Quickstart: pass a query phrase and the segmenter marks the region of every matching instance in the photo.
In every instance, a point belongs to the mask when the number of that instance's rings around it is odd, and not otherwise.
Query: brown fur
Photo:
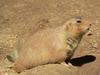
[[[83,35],[87,32],[90,27],[90,23],[86,20],[79,18],[74,18],[68,21],[63,25],[54,29],[55,28],[43,30],[39,31],[35,34],[29,38],[23,46],[21,50],[17,59],[14,64],[14,67],[13,67],[15,71],[20,72],[21,72],[25,70],[36,66],[45,64],[50,63],[57,63],[64,62],[66,58],[67,59],[70,59],[72,56]]]

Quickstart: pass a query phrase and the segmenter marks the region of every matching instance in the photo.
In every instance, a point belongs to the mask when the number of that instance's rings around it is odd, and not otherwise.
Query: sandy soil
[[[93,24],[93,25],[90,30],[83,38],[75,54],[70,62],[73,64],[73,68],[70,73],[66,68],[66,72],[64,67],[59,64],[59,66],[56,66],[57,70],[53,69],[55,68],[55,65],[50,65],[44,66],[49,69],[47,70],[40,67],[35,68],[35,70],[33,69],[25,72],[23,75],[40,75],[42,71],[43,75],[64,75],[69,74],[71,75],[71,73],[74,72],[72,75],[78,74],[79,75],[100,75],[100,71],[99,73],[100,67],[99,68],[100,64],[100,41],[100,1],[98,0],[0,0],[0,64],[0,73],[3,75],[5,75],[9,70],[7,70],[9,69],[5,70],[5,66],[7,66],[8,62],[6,61],[5,63],[5,56],[14,50],[19,49],[22,43],[22,39],[24,42],[29,36],[33,35],[36,31],[47,28],[51,28],[56,27],[62,25],[69,19],[76,16],[81,16],[89,18]],[[9,75],[15,75],[16,73],[15,74],[12,70]],[[53,66],[52,68],[48,68],[49,66]],[[45,74],[44,74],[45,72],[49,72]],[[3,70],[5,73],[2,73]],[[34,72],[36,73],[31,73]],[[76,69],[77,67],[77,71]],[[8,71],[6,72],[4,71]],[[37,70],[39,71],[36,71]]]

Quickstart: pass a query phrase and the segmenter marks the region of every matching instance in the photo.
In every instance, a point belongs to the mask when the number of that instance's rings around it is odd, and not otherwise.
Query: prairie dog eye
[[[82,17],[78,16],[77,18],[76,16],[76,23],[82,23]]]
[[[81,23],[82,21],[81,20],[77,20],[77,23]]]

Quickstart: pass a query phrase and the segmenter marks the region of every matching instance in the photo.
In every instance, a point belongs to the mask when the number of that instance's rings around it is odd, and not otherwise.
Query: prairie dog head
[[[74,37],[81,36],[84,34],[88,31],[89,31],[89,30],[91,26],[91,24],[89,20],[79,17],[75,17],[77,18],[74,18],[68,21],[64,24],[64,30],[70,35]]]

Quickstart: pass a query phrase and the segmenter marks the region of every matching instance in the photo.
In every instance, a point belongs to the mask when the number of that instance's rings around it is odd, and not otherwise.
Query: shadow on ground
[[[72,65],[77,66],[81,66],[88,63],[92,62],[96,60],[96,57],[92,55],[87,55],[80,57],[71,59],[70,62]]]

